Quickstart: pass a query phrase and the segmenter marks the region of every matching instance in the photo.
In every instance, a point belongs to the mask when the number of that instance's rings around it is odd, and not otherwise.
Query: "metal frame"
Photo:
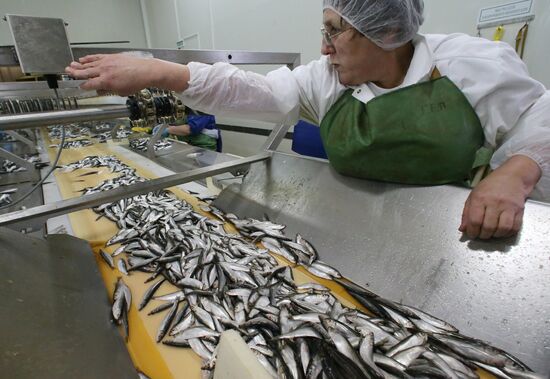
[[[54,91],[50,89],[45,81],[29,81],[27,82],[4,82],[0,83],[0,99],[4,100],[17,99],[39,98],[56,100]],[[58,85],[57,94],[63,98],[77,97],[81,98],[86,97],[93,97],[97,96],[96,91],[86,91],[79,88],[79,86],[85,81],[81,80],[59,80]]]
[[[28,209],[10,213],[0,216],[0,226],[5,226],[17,222],[38,218],[42,218],[53,217],[96,206],[126,198],[182,184],[247,166],[253,163],[269,159],[273,153],[269,151],[266,151],[253,156],[189,171],[126,186],[117,188],[109,191],[92,194],[48,204]]]
[[[260,150],[262,152],[274,152],[280,144],[283,139],[284,139],[287,132],[291,125],[279,124],[274,127],[271,132],[262,146]],[[162,124],[156,134],[152,136],[148,144],[147,156],[154,159],[157,155],[154,149],[154,145],[159,141],[163,131],[169,126],[166,124]],[[240,167],[236,167],[237,170]]]
[[[281,142],[284,138],[287,132],[291,125],[280,124],[280,125],[275,126],[262,147],[262,150],[271,151],[275,151]]]
[[[126,106],[111,106],[107,107],[48,112],[30,113],[12,115],[0,116],[0,130],[5,131],[23,129],[31,127],[42,127],[50,125],[74,122],[109,120],[119,118],[128,117],[130,113]]]
[[[292,69],[300,65],[300,53],[264,52],[221,50],[188,50],[164,49],[113,48],[72,47],[72,52],[75,59],[92,54],[107,54],[134,51],[146,52],[156,58],[177,63],[185,64],[193,61],[211,64],[219,62],[225,62],[237,65],[262,65],[271,64],[276,65],[283,64]],[[12,46],[2,46],[0,49],[0,66],[18,66],[19,62]]]

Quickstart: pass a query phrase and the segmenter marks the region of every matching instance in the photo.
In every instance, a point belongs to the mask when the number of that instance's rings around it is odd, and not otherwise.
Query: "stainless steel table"
[[[326,161],[311,159],[276,153],[269,162],[255,163],[241,185],[232,186],[223,191],[215,204],[227,212],[233,212],[241,217],[262,218],[266,213],[273,221],[287,225],[286,234],[292,236],[299,232],[315,245],[324,261],[337,268],[346,276],[384,297],[417,306],[452,323],[465,334],[485,340],[514,354],[538,372],[550,375],[550,205],[529,201],[526,205],[523,230],[517,238],[484,242],[467,240],[458,230],[463,206],[469,190],[452,186],[419,187],[390,184],[343,177],[333,171]]]
[[[50,235],[47,240],[31,237],[0,227],[0,293],[2,300],[0,307],[0,333],[1,339],[0,376],[12,378],[136,378],[137,374],[119,333],[109,319],[110,306],[105,288],[89,245],[85,241],[65,235]]]

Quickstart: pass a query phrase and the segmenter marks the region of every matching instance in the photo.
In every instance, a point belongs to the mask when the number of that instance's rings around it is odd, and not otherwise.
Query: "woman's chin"
[[[353,81],[353,80],[345,75],[339,74],[339,81],[342,85],[346,86],[350,86],[355,85]]]

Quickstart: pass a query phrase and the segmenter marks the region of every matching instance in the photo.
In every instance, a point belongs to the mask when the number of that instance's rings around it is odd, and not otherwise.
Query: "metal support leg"
[[[262,147],[262,150],[269,151],[275,151],[285,136],[287,132],[290,127],[290,125],[281,124],[274,127],[274,128],[268,137],[266,141]]]

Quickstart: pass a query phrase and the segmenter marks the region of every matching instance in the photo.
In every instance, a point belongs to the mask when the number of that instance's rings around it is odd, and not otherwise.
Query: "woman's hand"
[[[122,96],[127,96],[139,92],[142,88],[153,87],[181,92],[187,88],[189,79],[189,71],[186,66],[152,58],[142,58],[124,54],[99,54],[82,57],[78,62],[73,62],[64,70],[75,79],[88,79],[81,85],[81,89],[96,90],[100,92],[112,92]]]
[[[465,204],[462,216],[462,220],[459,230],[472,238],[486,239],[513,236],[521,230],[525,200],[541,177],[541,170],[535,162],[526,156],[518,155],[512,157],[500,167],[480,182],[478,186],[472,190]]]
[[[191,130],[189,125],[188,124],[184,124],[182,125],[172,125],[168,126],[168,132],[173,135],[183,136],[187,136],[191,135]]]

